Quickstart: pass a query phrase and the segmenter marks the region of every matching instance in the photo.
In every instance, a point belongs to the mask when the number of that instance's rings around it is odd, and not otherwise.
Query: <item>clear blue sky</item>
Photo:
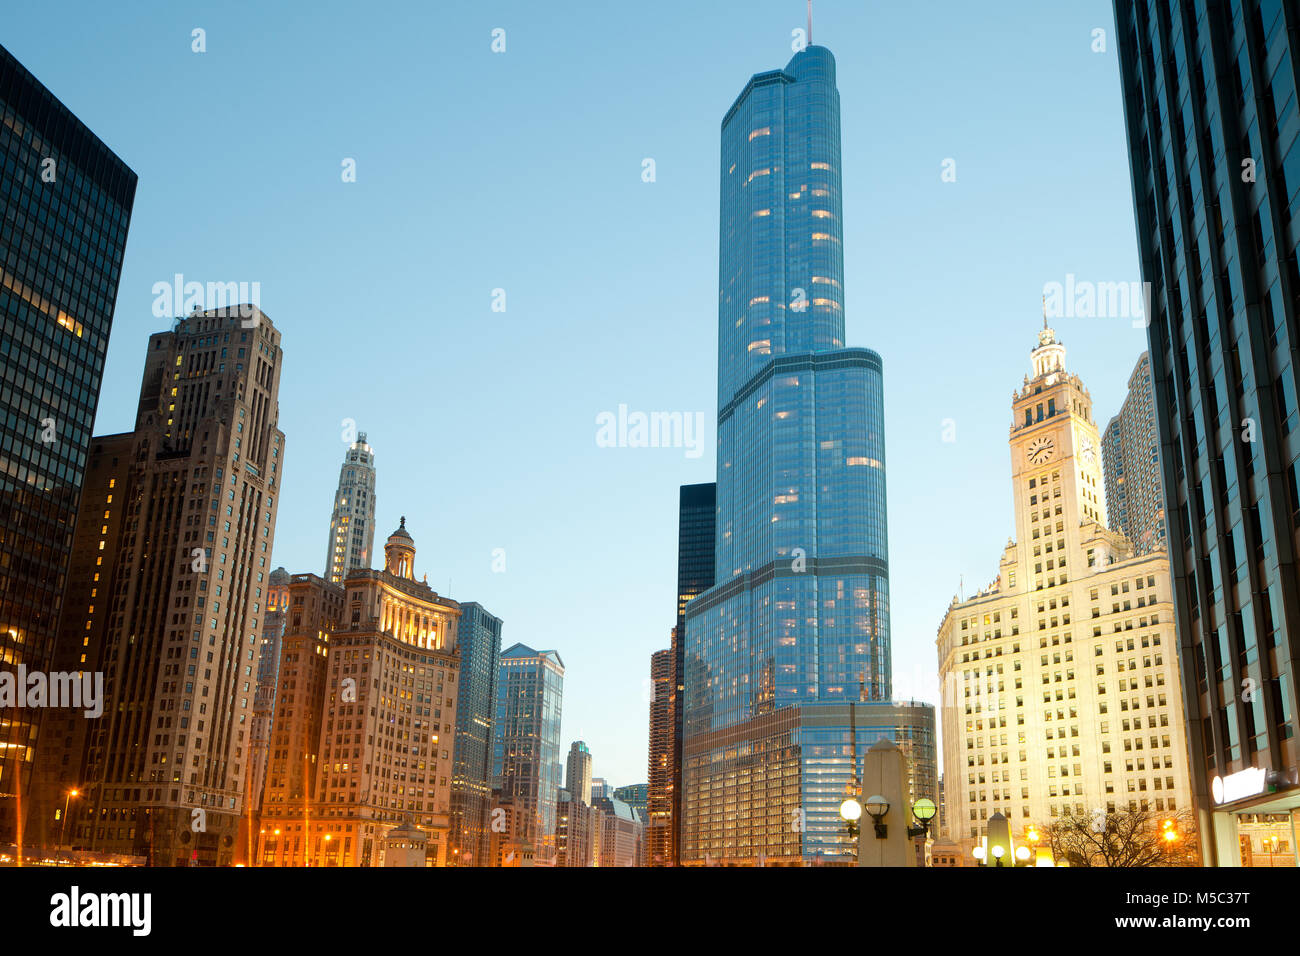
[[[619,785],[646,780],[646,680],[651,652],[666,645],[674,618],[677,485],[714,479],[719,121],[751,74],[785,65],[805,7],[799,0],[579,2],[45,3],[7,6],[0,40],[140,175],[96,429],[101,434],[131,427],[148,335],[166,325],[151,313],[153,283],[172,279],[261,282],[261,305],[284,336],[279,420],[289,447],[273,560],[294,572],[323,572],[332,495],[343,450],[339,421],[352,417],[369,435],[379,465],[377,546],[404,513],[431,586],[503,616],[505,641],[558,649],[567,666],[562,734],[591,745],[595,773]],[[935,631],[963,574],[968,591],[991,580],[1012,525],[1006,442],[1011,394],[1027,371],[1045,283],[1074,275],[1099,282],[1139,279],[1110,0],[892,3],[878,0],[816,0],[814,39],[836,54],[842,106],[847,345],[873,347],[884,356],[895,685],[898,695],[936,699]],[[1092,394],[1101,424],[1117,409],[1146,334],[1125,319],[1063,319],[1053,323]],[[705,455],[691,460],[679,449],[598,448],[595,417],[624,403],[634,410],[706,412]],[[357,183],[340,181],[343,158],[357,159]],[[207,53],[191,53],[193,28],[206,29]],[[956,159],[957,182],[941,183],[941,162]],[[495,27],[506,29],[506,53],[490,52]],[[506,573],[492,572],[492,549],[506,549]],[[491,311],[493,288],[506,289],[506,312]],[[656,160],[657,182],[641,181],[645,157]],[[1096,27],[1106,30],[1107,53],[1091,51]],[[941,441],[946,418],[955,419],[957,442]]]

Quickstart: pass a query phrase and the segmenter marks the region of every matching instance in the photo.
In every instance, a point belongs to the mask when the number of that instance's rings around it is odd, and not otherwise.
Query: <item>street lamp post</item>
[[[1161,836],[1166,854],[1172,852],[1175,844],[1179,838],[1179,834],[1174,824],[1174,820],[1165,820],[1162,824],[1162,832]]]
[[[857,798],[851,795],[842,802],[839,808],[839,814],[845,822],[845,826],[856,854],[857,841],[859,828],[859,822],[863,812],[863,807]]]
[[[857,799],[853,797],[849,797],[842,802],[839,809],[840,814],[842,818],[850,823],[856,823],[861,817],[863,810],[862,806]]]
[[[920,798],[913,804],[912,815],[918,821],[919,826],[909,827],[907,831],[909,838],[924,837],[925,843],[929,842],[929,829],[931,822],[937,814],[937,808],[934,802],[928,798]],[[923,846],[921,856],[922,866],[925,865],[926,854]]]
[[[71,798],[79,796],[79,791],[76,789],[71,789],[65,793],[65,805],[61,822],[60,846],[65,845],[66,825],[70,802]]]
[[[1040,834],[1036,827],[1031,824],[1024,830],[1024,838],[1028,848],[1030,857],[1030,861],[1026,862],[1026,865],[1036,865],[1038,853],[1037,852],[1037,845],[1040,840]]]
[[[891,806],[885,797],[878,795],[873,795],[867,799],[863,809],[872,817],[876,839],[887,839],[887,824],[881,822]]]

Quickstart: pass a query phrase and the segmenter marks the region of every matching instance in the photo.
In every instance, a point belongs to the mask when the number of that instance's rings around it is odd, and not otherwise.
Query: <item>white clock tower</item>
[[[1017,540],[1021,546],[1020,567],[1035,568],[1035,580],[1057,577],[1050,573],[1065,565],[1081,541],[1108,527],[1101,467],[1100,436],[1092,415],[1092,399],[1079,378],[1065,370],[1065,348],[1045,322],[1031,355],[1032,376],[1026,376],[1023,387],[1014,397],[1010,443]]]

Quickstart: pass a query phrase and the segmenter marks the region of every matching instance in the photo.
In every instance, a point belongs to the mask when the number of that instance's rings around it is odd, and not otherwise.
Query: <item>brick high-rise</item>
[[[377,866],[388,834],[400,825],[417,827],[430,865],[446,865],[450,859],[452,754],[460,660],[457,638],[460,607],[414,577],[415,546],[402,518],[402,525],[386,540],[384,570],[354,569],[340,588],[310,576],[314,588],[337,591],[343,604],[338,626],[298,652],[314,658],[298,684],[291,683],[290,634],[298,630],[292,621],[285,642],[280,693],[287,705],[277,717],[273,750],[288,748],[288,773],[300,775],[308,791],[273,807],[269,792],[257,858],[261,865]],[[316,727],[286,741],[279,737],[282,719],[290,727],[289,700],[302,693],[310,720]],[[274,762],[268,786],[276,782],[277,766]]]
[[[254,851],[257,865],[303,866],[309,859],[307,835],[318,794],[317,783],[322,725],[331,640],[343,616],[345,589],[311,573],[291,576],[283,635],[280,641],[276,693],[267,765]]]
[[[134,431],[92,439],[87,471],[95,476],[81,502],[74,540],[75,560],[55,646],[56,668],[104,672],[105,700],[101,718],[60,720],[38,750],[34,818],[47,841],[66,788],[81,791],[71,806],[68,842],[88,849],[143,856],[156,865],[230,863],[244,803],[259,637],[268,599],[271,551],[286,439],[277,426],[281,335],[260,310],[238,306],[192,314],[149,340]]]

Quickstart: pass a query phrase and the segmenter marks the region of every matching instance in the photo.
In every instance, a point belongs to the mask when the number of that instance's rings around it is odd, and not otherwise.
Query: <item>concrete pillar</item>
[[[1210,815],[1212,831],[1212,839],[1215,845],[1218,867],[1239,867],[1243,866],[1241,851],[1237,815],[1230,813],[1212,811]]]
[[[906,779],[906,757],[892,741],[883,739],[872,746],[864,756],[862,778],[862,797],[863,813],[859,825],[858,866],[885,867],[910,867],[915,865],[915,851],[907,831],[912,822]],[[880,819],[887,832],[883,838],[877,837],[874,819],[866,811],[872,796],[882,796],[890,807]]]
[[[985,844],[985,866],[997,868],[998,864],[996,849],[1002,849],[1001,866],[1010,868],[1015,866],[1014,849],[1011,837],[1009,821],[999,812],[994,814],[987,820],[987,838]]]

